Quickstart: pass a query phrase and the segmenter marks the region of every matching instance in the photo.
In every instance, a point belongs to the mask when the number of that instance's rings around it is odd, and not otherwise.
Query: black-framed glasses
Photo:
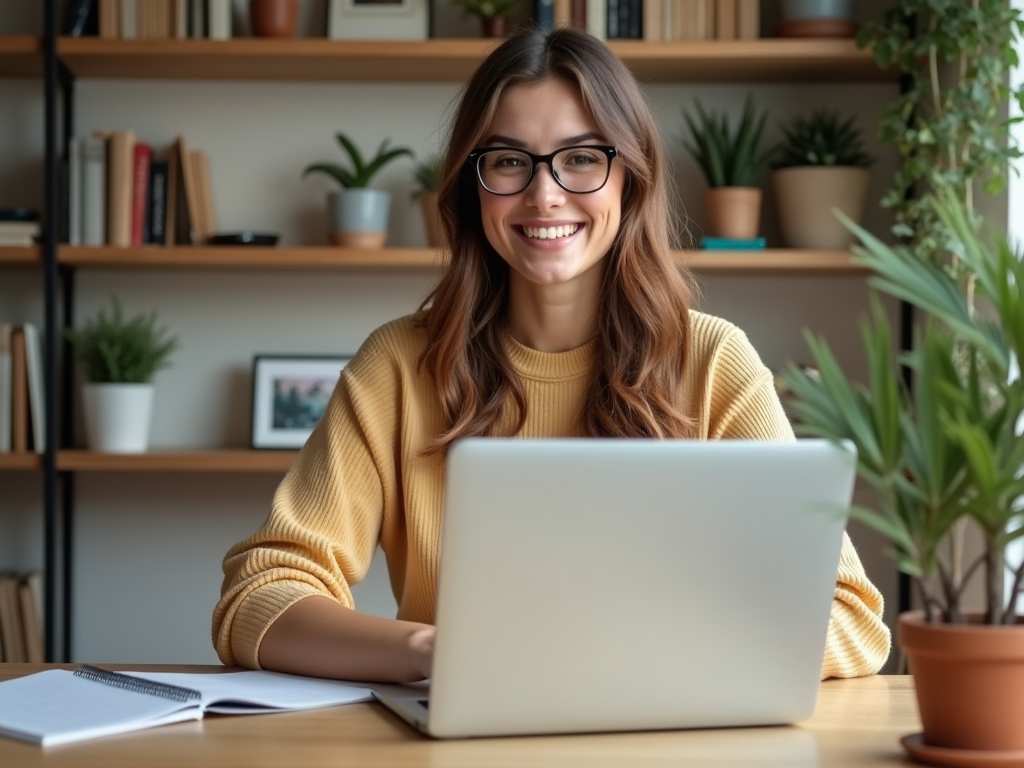
[[[474,167],[480,183],[487,192],[499,195],[515,195],[526,189],[532,181],[538,164],[547,163],[557,184],[566,191],[578,194],[592,193],[601,189],[609,178],[612,159],[618,154],[614,146],[579,145],[561,148],[547,155],[537,155],[523,150],[501,147],[476,149],[469,154],[468,162]]]

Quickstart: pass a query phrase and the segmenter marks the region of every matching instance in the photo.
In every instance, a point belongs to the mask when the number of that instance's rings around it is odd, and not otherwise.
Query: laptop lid
[[[433,736],[448,737],[753,725],[793,723],[814,713],[841,541],[854,482],[855,454],[820,439],[790,442],[575,439],[525,440],[488,438],[461,440],[449,450],[435,650],[427,729]]]

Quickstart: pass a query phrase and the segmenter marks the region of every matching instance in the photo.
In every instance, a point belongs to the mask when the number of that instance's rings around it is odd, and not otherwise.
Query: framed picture
[[[424,40],[428,38],[429,20],[429,0],[329,0],[327,37],[331,39],[362,40],[374,39],[381,40]]]
[[[323,414],[339,378],[341,371],[350,360],[350,356],[313,356],[257,355],[254,359],[253,370],[252,447],[258,449],[289,449],[302,447]]]

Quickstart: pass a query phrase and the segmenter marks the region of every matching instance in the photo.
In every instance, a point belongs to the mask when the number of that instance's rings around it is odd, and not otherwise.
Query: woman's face
[[[540,287],[600,282],[601,270],[592,269],[608,252],[619,230],[625,171],[620,161],[612,160],[607,183],[597,191],[583,194],[568,192],[555,182],[548,164],[539,164],[527,188],[516,195],[494,195],[478,185],[483,226],[489,242],[519,278]],[[505,89],[481,147],[509,147],[543,155],[568,146],[609,144],[585,109],[577,88],[563,79],[551,79],[535,84],[518,84]]]

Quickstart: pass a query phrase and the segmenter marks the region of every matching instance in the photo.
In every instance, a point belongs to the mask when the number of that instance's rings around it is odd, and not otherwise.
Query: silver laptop
[[[855,477],[855,451],[815,439],[788,443],[609,439],[463,439],[448,454],[445,518],[437,602],[435,657],[430,685],[377,687],[377,699],[424,732],[439,738],[533,734],[789,724],[813,715],[841,544]]]

